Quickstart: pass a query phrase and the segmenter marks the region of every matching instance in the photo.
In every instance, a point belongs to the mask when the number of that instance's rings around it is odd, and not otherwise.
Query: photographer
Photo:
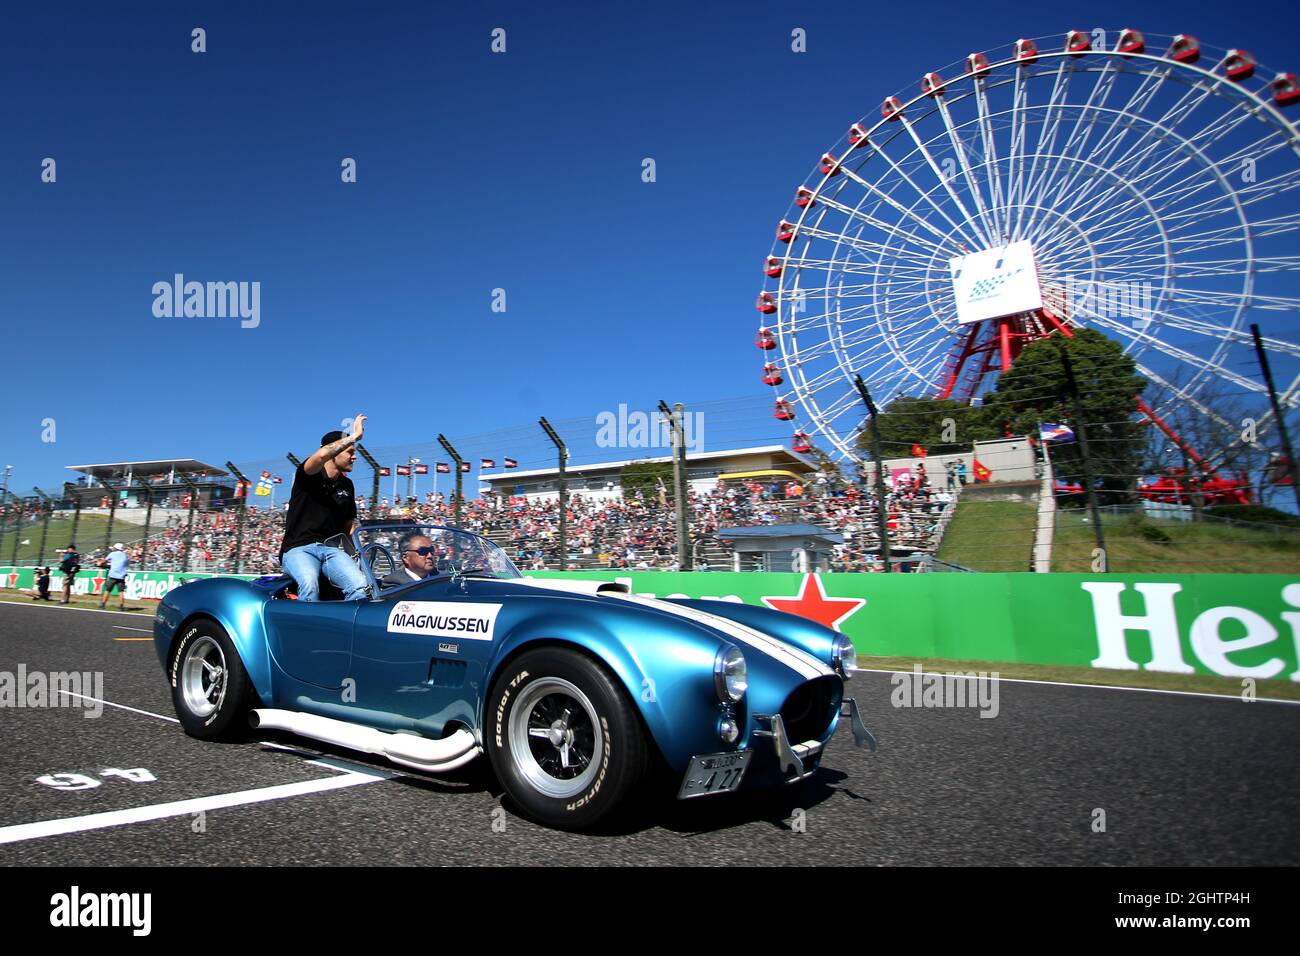
[[[62,550],[63,557],[60,566],[63,577],[62,587],[63,595],[61,603],[65,605],[69,604],[72,593],[77,572],[80,570],[80,563],[81,559],[74,543],[70,543],[68,548]]]

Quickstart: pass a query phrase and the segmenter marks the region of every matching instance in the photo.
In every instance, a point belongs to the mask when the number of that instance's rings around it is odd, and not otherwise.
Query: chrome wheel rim
[[[180,685],[184,702],[190,713],[199,718],[208,717],[220,708],[224,700],[227,683],[227,672],[224,654],[219,644],[211,637],[201,636],[188,648],[182,663]]]
[[[532,787],[547,797],[566,799],[582,793],[596,777],[604,757],[604,736],[598,732],[599,720],[595,707],[585,693],[568,681],[558,678],[544,678],[527,686],[512,710],[509,720],[509,732],[511,756],[515,766]]]

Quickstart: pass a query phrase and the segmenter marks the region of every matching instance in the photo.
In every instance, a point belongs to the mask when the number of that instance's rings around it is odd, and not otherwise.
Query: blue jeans
[[[368,597],[368,586],[364,575],[353,559],[343,550],[317,543],[292,548],[284,554],[281,560],[282,567],[297,582],[298,600],[312,602],[319,600],[319,575],[323,572],[328,580],[344,592],[344,600],[359,600]]]

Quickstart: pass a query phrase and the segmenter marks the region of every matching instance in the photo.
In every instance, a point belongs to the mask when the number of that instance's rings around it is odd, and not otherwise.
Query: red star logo
[[[828,598],[817,574],[805,574],[800,594],[796,597],[762,597],[763,602],[773,609],[802,616],[828,627],[838,630],[841,623],[867,603],[866,599],[844,598]]]
[[[105,583],[105,579],[101,577],[96,577],[90,580],[92,586],[91,593],[94,594],[99,594],[101,591]]]
[[[9,579],[8,584],[8,588],[16,588],[19,575],[15,572],[11,572],[8,576]]]

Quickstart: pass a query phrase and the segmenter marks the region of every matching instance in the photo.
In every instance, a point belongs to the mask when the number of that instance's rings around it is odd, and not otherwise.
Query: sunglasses
[[[432,546],[424,546],[426,547],[412,548],[407,548],[408,553],[417,553],[423,556],[427,556],[436,552],[436,547]]]

